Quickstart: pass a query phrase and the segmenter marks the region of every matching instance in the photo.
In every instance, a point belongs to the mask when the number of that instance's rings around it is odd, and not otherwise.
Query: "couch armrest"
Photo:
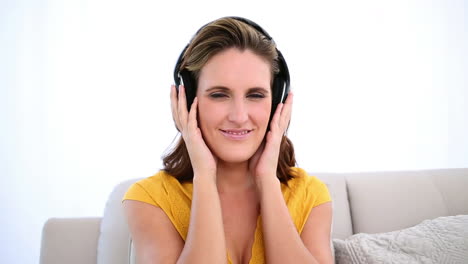
[[[44,225],[42,235],[40,258],[40,264],[97,264],[97,249],[98,239],[100,232],[100,227],[101,217],[94,218],[50,218]]]

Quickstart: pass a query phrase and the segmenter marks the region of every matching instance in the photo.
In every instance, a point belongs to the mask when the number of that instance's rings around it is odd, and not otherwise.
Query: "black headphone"
[[[277,107],[280,102],[285,102],[289,91],[290,83],[290,77],[288,68],[285,60],[281,52],[277,49],[276,49],[278,56],[278,62],[279,72],[275,74],[272,87],[272,95],[273,99],[272,104],[272,109],[270,119],[270,121]],[[178,86],[182,84],[185,88],[187,100],[187,107],[189,111],[196,95],[197,85],[195,78],[192,76],[191,72],[186,69],[179,70],[182,63],[184,54],[190,44],[189,42],[180,55],[175,66],[174,73],[174,81],[178,92]],[[226,17],[240,21],[254,28],[268,39],[274,43],[274,41],[271,36],[256,23],[248,19],[240,17]],[[197,35],[203,28],[211,23],[210,22],[199,29],[195,35]]]

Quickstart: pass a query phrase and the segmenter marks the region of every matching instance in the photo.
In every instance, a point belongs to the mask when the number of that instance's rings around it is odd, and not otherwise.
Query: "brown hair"
[[[186,69],[190,72],[195,81],[198,82],[200,71],[210,58],[222,51],[234,47],[243,51],[248,49],[267,61],[271,66],[271,82],[273,82],[273,75],[279,72],[278,63],[278,55],[275,43],[271,40],[249,25],[234,18],[221,18],[210,23],[201,28],[193,38],[183,54],[183,60],[179,70]],[[164,171],[175,177],[181,182],[192,181],[193,177],[193,171],[188,152],[183,138],[180,136],[175,146],[167,153],[163,157]],[[279,157],[277,171],[277,177],[283,183],[287,184],[288,180],[294,177],[294,173],[291,169],[296,163],[293,144],[286,136],[283,136],[280,147]]]

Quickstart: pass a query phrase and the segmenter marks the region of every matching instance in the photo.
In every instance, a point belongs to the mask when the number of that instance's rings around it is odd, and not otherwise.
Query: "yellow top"
[[[185,241],[187,236],[190,219],[190,214],[193,185],[191,182],[181,183],[175,178],[163,171],[161,171],[152,176],[141,180],[133,184],[128,190],[124,196],[123,200],[135,200],[145,202],[160,207],[166,214],[180,235]],[[331,201],[331,197],[325,184],[314,176],[309,176],[303,169],[297,168],[293,168],[295,177],[288,182],[289,187],[281,183],[281,189],[290,214],[299,234],[301,233],[309,215],[313,207],[317,206],[323,203]],[[257,223],[252,251],[252,257],[248,264],[254,264],[265,263],[261,218],[259,216]],[[228,254],[228,262],[233,263],[230,259]]]

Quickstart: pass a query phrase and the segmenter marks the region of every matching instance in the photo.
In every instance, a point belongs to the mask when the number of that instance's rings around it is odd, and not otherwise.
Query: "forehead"
[[[246,89],[254,87],[259,87],[270,90],[271,72],[271,65],[263,58],[248,49],[242,50],[235,48],[231,48],[217,54],[210,58],[201,70],[198,82],[198,89],[202,91],[214,86],[222,86],[227,87],[230,89]]]

